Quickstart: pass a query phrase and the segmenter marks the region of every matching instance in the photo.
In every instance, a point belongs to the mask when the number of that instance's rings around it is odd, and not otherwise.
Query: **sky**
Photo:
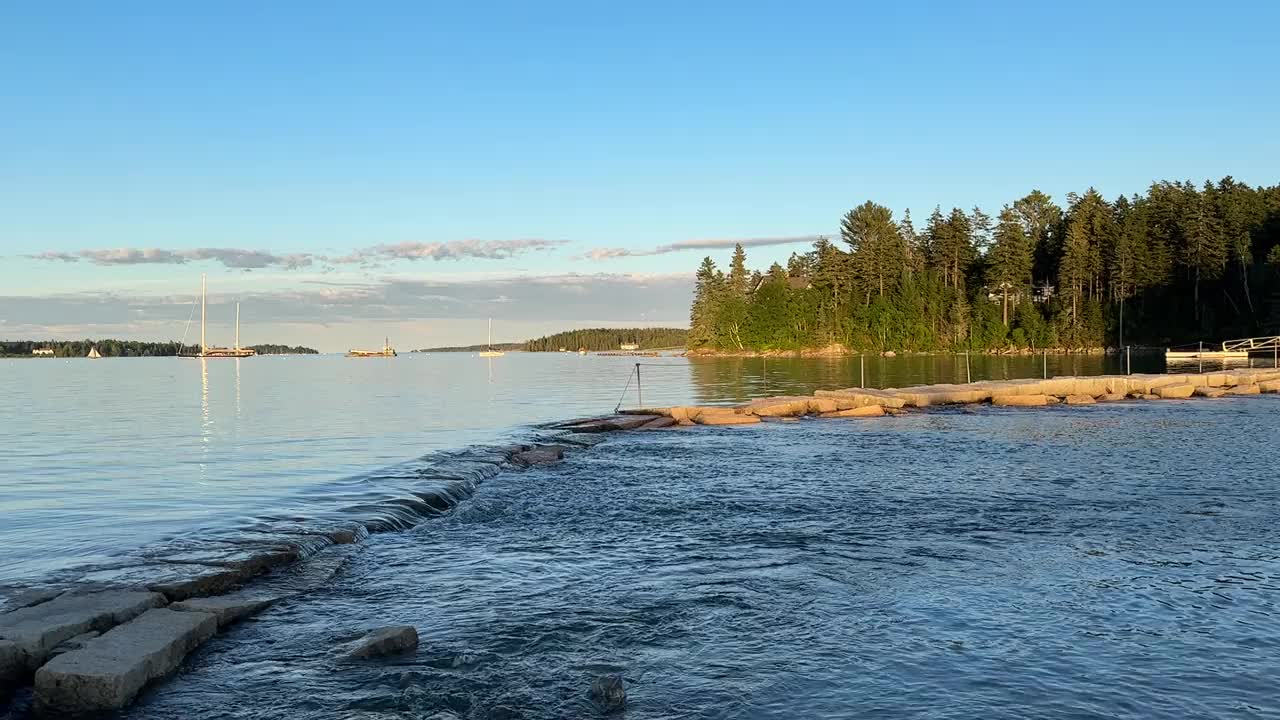
[[[1153,180],[1234,178],[1252,184],[1275,184],[1280,166],[1280,62],[1273,36],[1280,12],[1275,3],[859,3],[281,2],[266,3],[6,3],[0,12],[0,339],[109,337],[161,340],[183,337],[203,272],[209,276],[211,340],[229,341],[234,302],[242,302],[243,341],[305,344],[327,351],[391,342],[401,348],[484,342],[485,318],[494,318],[495,340],[514,341],[572,327],[687,324],[693,272],[705,254],[725,264],[735,241],[747,246],[749,264],[760,269],[805,249],[818,234],[837,236],[840,215],[868,199],[914,215],[919,226],[935,206],[981,207],[991,214],[1036,187],[1059,199],[1094,186],[1109,197],[1143,191]]]

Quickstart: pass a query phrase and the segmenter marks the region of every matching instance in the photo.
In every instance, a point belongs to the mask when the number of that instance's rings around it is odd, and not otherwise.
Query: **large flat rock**
[[[90,631],[104,631],[166,603],[164,597],[156,592],[125,590],[107,590],[85,594],[67,593],[46,602],[0,615],[0,640],[10,641],[20,654],[26,671],[32,671],[42,663],[56,646],[65,641]]]
[[[217,620],[218,627],[222,628],[244,618],[254,615],[272,605],[278,598],[250,590],[225,595],[203,598],[194,598],[171,604],[169,608],[176,611],[205,613],[213,615]]]
[[[166,609],[152,609],[88,642],[81,648],[56,657],[37,671],[35,677],[35,706],[38,713],[49,715],[106,711],[125,707],[147,683],[170,673],[178,667],[189,652],[214,635],[218,622],[213,615],[199,612],[182,612]]]

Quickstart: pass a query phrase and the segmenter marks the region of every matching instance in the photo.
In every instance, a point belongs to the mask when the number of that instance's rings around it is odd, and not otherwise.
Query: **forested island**
[[[682,349],[686,346],[688,331],[680,328],[591,328],[566,331],[530,340],[524,344],[524,350],[532,352],[553,352],[563,349],[574,351],[581,349],[592,351],[615,351],[634,344],[640,350]]]
[[[686,344],[688,331],[681,328],[591,328],[566,331],[518,343],[494,344],[492,349],[508,351],[543,352],[556,352],[560,350],[575,351],[582,349],[594,352],[617,351],[626,346],[636,345],[638,350],[683,349]],[[488,345],[479,345],[427,348],[413,352],[472,352],[488,349]]]
[[[760,272],[749,271],[742,246],[736,247],[727,274],[706,257],[697,272],[688,347],[723,352],[825,349],[829,352],[1090,349],[1135,344],[1163,346],[1280,333],[1280,186],[1250,187],[1227,177],[1217,183],[1154,182],[1144,194],[1107,200],[1094,189],[1068,196],[1065,210],[1038,189],[1004,206],[994,218],[980,209],[935,209],[918,231],[908,209],[899,219],[887,207],[868,201],[844,214],[838,242],[821,237],[811,250]]]
[[[33,357],[46,354],[46,350],[51,352],[51,357],[86,357],[94,347],[102,357],[150,357],[175,356],[185,352],[193,352],[199,348],[184,346],[178,342],[151,342],[110,339],[93,340],[87,339],[71,341],[29,341],[0,341],[0,357]],[[284,354],[317,354],[317,350],[308,347],[271,344],[246,346],[261,355]]]

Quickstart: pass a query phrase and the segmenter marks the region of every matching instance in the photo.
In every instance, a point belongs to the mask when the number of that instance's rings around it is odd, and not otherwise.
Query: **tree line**
[[[935,208],[919,230],[907,209],[899,219],[888,207],[869,201],[848,211],[841,220],[839,241],[820,237],[809,252],[793,254],[785,266],[776,263],[763,272],[748,270],[744,249],[737,245],[726,273],[708,256],[698,269],[690,318],[689,347],[732,351],[796,350],[837,346],[850,351],[926,351],[1102,348],[1130,344],[1167,345],[1280,333],[1280,186],[1251,187],[1227,177],[1216,183],[1155,181],[1144,194],[1108,200],[1094,189],[1068,195],[1065,209],[1037,189],[1004,207],[993,217],[977,207],[971,210]]]
[[[30,340],[10,341],[0,341],[0,356],[20,357],[31,356],[36,349],[52,349],[55,357],[86,357],[92,348],[97,348],[99,354],[105,357],[152,357],[171,356],[198,351],[197,347],[183,345],[177,342],[152,342],[111,339],[92,340],[88,339],[69,341],[34,341]],[[307,347],[270,344],[247,346],[260,354],[317,354],[316,350]]]
[[[567,331],[526,341],[523,349],[530,352],[553,352],[563,349],[574,351],[585,349],[589,351],[617,351],[624,345],[637,345],[640,350],[650,350],[680,348],[686,347],[688,331],[680,328],[593,328]]]

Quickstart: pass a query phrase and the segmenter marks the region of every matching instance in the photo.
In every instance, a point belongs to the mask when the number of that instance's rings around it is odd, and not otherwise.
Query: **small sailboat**
[[[494,350],[492,347],[492,319],[489,317],[488,326],[488,339],[486,347],[486,350],[480,352],[479,357],[499,357],[505,354],[503,351]]]
[[[102,356],[97,349],[96,346],[90,348],[91,349],[87,355],[87,358],[93,359],[97,359],[102,357]]]
[[[346,357],[360,358],[383,357],[397,357],[397,351],[389,345],[389,337],[384,339],[384,347],[380,350],[370,350],[352,349],[347,353]]]

